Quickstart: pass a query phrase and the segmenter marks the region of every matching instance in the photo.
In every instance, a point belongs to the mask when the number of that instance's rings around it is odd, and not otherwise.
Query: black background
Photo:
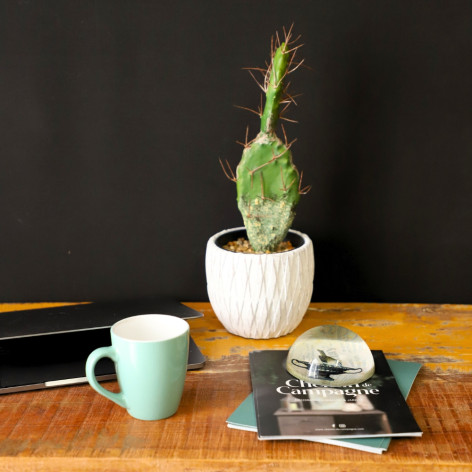
[[[243,224],[236,207],[234,184],[225,178],[218,162],[219,157],[237,165],[247,124],[252,138],[258,130],[258,117],[233,106],[257,107],[260,91],[243,66],[263,66],[268,57],[271,34],[293,23],[304,44],[302,51],[309,69],[301,69],[292,75],[292,91],[304,94],[288,115],[300,123],[285,125],[289,139],[298,138],[292,149],[295,162],[313,188],[300,204],[294,226],[312,237],[317,258],[313,300],[471,303],[472,253],[472,1],[299,1],[257,0],[62,1],[0,0],[0,301],[99,300],[161,295],[184,300],[207,300],[203,258],[207,239],[219,230]]]

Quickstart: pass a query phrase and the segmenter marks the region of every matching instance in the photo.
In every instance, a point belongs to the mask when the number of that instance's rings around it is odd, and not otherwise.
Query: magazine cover
[[[381,454],[387,450],[391,441],[392,437],[377,436],[379,437],[350,439],[338,438],[334,439],[319,437],[306,437],[302,439],[318,442],[349,448],[356,449],[372,453]],[[253,393],[250,393],[248,396],[228,418],[227,423],[228,427],[257,433],[257,424]],[[392,371],[403,396],[407,398],[414,381],[421,367],[421,363],[389,359],[386,359]]]
[[[310,437],[341,438],[361,438],[381,436],[421,436],[421,431],[411,413],[403,397],[382,351],[372,351],[375,363],[375,375],[363,383],[341,387],[311,384],[296,378],[289,374],[285,368],[285,363],[288,351],[263,350],[251,352],[249,356],[256,414],[258,435],[260,439],[306,439]]]

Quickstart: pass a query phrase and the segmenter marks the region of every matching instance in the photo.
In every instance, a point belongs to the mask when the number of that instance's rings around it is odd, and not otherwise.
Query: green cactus
[[[280,116],[280,104],[288,104],[294,99],[286,94],[286,78],[293,64],[293,57],[297,47],[290,46],[290,31],[285,36],[285,41],[272,53],[271,62],[264,76],[264,82],[261,86],[265,93],[265,102],[264,111],[260,110],[261,124],[260,132],[250,143],[246,142],[242,157],[233,180],[236,181],[238,207],[242,215],[251,246],[257,252],[271,252],[284,240],[295,216],[295,208],[303,192],[300,188],[300,176],[292,161],[292,156],[289,143],[280,139],[275,132]]]

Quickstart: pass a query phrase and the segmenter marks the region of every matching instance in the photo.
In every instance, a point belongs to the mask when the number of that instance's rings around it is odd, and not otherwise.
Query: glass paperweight
[[[310,329],[297,338],[289,350],[286,362],[286,369],[293,376],[310,384],[337,387],[359,384],[370,378],[374,374],[375,366],[371,351],[363,339],[351,330],[338,325],[324,325]]]

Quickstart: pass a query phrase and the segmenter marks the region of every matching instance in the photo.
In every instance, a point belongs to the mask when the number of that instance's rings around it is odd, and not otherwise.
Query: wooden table
[[[0,396],[0,470],[19,471],[141,471],[249,471],[258,470],[281,471],[429,471],[472,470],[472,306],[446,305],[327,303],[312,304],[302,323],[293,334],[274,340],[248,340],[228,334],[216,318],[208,303],[188,303],[192,307],[203,312],[204,318],[190,321],[192,336],[208,359],[204,370],[188,372],[182,401],[178,413],[170,419],[153,422],[134,420],[121,408],[97,394],[87,385]],[[389,358],[421,362],[423,366],[407,400],[424,434],[422,438],[394,439],[388,451],[382,455],[304,441],[259,441],[254,433],[226,428],[225,420],[251,391],[247,353],[255,349],[286,349],[304,331],[315,325],[336,323],[351,329],[363,337],[372,349],[382,349]],[[30,308],[34,305],[5,305],[0,305],[0,311]],[[117,389],[117,382],[109,382],[108,388]]]

